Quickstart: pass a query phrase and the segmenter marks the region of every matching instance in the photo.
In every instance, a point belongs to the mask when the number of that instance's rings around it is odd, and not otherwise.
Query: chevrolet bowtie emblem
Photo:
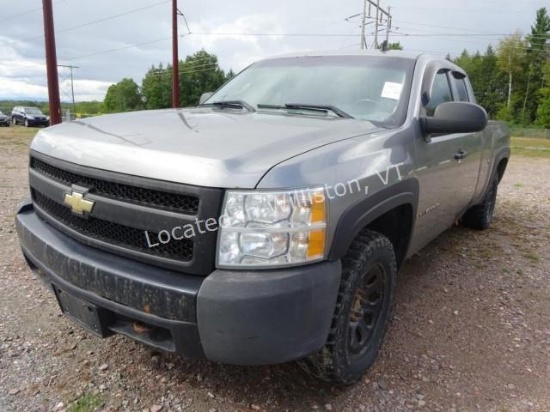
[[[90,200],[84,199],[84,194],[74,191],[72,191],[71,194],[65,194],[64,201],[65,204],[71,207],[72,211],[77,214],[82,215],[86,212],[91,213],[95,202]]]

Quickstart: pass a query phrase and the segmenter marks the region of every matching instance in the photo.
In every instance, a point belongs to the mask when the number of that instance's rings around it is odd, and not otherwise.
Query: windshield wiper
[[[283,106],[277,105],[263,104],[259,104],[256,106],[260,109],[279,109],[302,110],[313,111],[325,113],[331,112],[335,114],[339,117],[349,119],[353,119],[353,116],[333,105],[302,104],[292,103],[288,103]]]
[[[254,112],[256,111],[253,106],[252,106],[244,101],[240,100],[228,100],[226,101],[219,101],[211,103],[213,106],[221,108],[230,108],[245,109],[249,111],[250,112]]]

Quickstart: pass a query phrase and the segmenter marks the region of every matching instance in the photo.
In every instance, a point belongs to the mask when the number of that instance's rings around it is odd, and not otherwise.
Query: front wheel
[[[321,379],[332,383],[351,384],[360,380],[363,375],[373,364],[381,346],[390,320],[396,280],[396,261],[393,247],[388,238],[377,232],[365,231],[353,241],[347,254],[343,259],[342,279],[330,332],[326,345],[321,351],[299,362],[306,371]]]
[[[25,119],[24,123],[25,127],[30,127],[30,124],[28,119]]]
[[[17,125],[17,119],[14,117],[12,117],[12,123],[13,125]]]

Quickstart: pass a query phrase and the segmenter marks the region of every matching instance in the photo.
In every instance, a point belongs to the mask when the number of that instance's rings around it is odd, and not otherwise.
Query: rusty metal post
[[[47,74],[48,90],[50,113],[50,124],[53,125],[61,123],[61,116],[57,62],[55,38],[53,13],[52,0],[43,0],[43,11],[44,21],[45,43],[46,58]]]
[[[179,85],[179,68],[178,45],[178,28],[177,23],[178,11],[178,7],[177,0],[172,0],[172,23],[173,45],[173,59],[172,92],[172,108],[178,108],[180,104]]]

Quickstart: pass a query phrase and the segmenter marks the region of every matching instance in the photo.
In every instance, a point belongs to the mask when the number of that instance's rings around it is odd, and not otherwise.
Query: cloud
[[[4,78],[0,77],[0,100],[14,98],[43,99],[47,98],[48,94],[47,87],[35,84],[33,84],[26,79],[16,80]]]
[[[280,0],[276,3],[246,0],[230,3],[213,0],[188,0],[180,2],[180,9],[185,13],[193,35],[187,35],[183,19],[179,18],[180,42],[180,59],[203,48],[217,55],[222,69],[239,71],[254,61],[268,56],[313,49],[346,49],[359,47],[359,23],[350,24],[343,19],[361,11],[361,2],[357,0],[319,0],[314,3],[304,0]],[[81,1],[77,0],[54,0],[58,63],[80,66],[74,71],[76,100],[102,99],[108,85],[129,76],[139,84],[150,65],[171,62],[171,0],[134,0],[127,2],[108,0]],[[547,0],[532,0],[521,2],[502,0],[508,6],[495,9],[494,4],[480,0],[476,4],[444,3],[434,0],[418,0],[413,4],[408,0],[380,0],[386,8],[391,2],[394,18],[394,27],[399,27],[398,33],[411,35],[407,37],[392,36],[391,41],[399,41],[409,50],[458,55],[464,47],[470,50],[483,49],[490,43],[496,45],[499,36],[479,36],[480,32],[505,33],[520,29],[528,33],[537,8],[546,6]],[[2,6],[0,17],[0,98],[14,96],[43,97],[47,96],[41,1],[11,1],[8,8]],[[253,36],[259,33],[289,33],[340,34],[340,37]],[[437,33],[462,33],[462,37],[440,37]]]

